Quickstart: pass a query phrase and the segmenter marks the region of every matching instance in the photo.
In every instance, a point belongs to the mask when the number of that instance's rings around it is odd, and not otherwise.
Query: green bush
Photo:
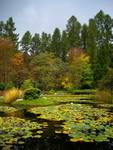
[[[0,90],[3,91],[4,90],[6,85],[4,84],[6,83],[1,82],[0,85]]]
[[[24,88],[24,90],[33,88],[33,83],[31,79],[28,79],[24,81],[21,87],[23,90]]]
[[[26,100],[30,100],[39,98],[41,92],[40,89],[36,88],[29,88],[31,89],[27,89],[24,94],[24,99]]]
[[[15,87],[14,83],[12,82],[8,82],[6,85],[5,89],[11,89]]]

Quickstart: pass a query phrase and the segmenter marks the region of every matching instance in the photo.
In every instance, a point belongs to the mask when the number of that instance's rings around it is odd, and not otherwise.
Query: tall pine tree
[[[68,51],[67,45],[68,46],[67,44],[68,40],[67,42],[68,38],[67,40],[67,34],[65,30],[62,32],[61,43],[61,57],[63,61],[66,61],[66,58]]]
[[[31,41],[31,47],[30,54],[33,55],[40,53],[41,49],[40,51],[41,43],[40,35],[36,33],[35,34],[32,38]]]
[[[4,27],[5,31],[4,36],[10,38],[15,45],[17,49],[18,47],[18,36],[20,35],[14,32],[16,31],[15,24],[12,17],[10,17],[7,21]]]
[[[75,16],[71,16],[73,17],[69,18],[67,26],[68,41],[68,47],[69,49],[75,47],[79,48],[80,47],[81,47],[80,33],[81,29],[81,24],[78,22],[76,17]]]
[[[51,50],[57,57],[61,57],[61,34],[59,28],[56,28],[54,31],[53,35],[52,36],[51,46]]]
[[[51,38],[50,34],[48,34],[44,32],[42,32],[41,39],[41,52],[50,51]]]
[[[83,24],[81,31],[81,47],[86,50],[87,49],[87,45],[88,33],[88,28],[86,24]]]
[[[31,50],[31,43],[32,37],[30,31],[26,31],[22,38],[20,43],[21,43],[22,50],[25,54],[29,54]]]

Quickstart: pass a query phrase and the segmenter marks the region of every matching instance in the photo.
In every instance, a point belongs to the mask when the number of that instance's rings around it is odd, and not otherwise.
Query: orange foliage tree
[[[24,80],[27,79],[28,75],[28,70],[26,66],[25,61],[24,53],[20,52],[17,52],[12,59],[12,62],[11,60],[13,69],[14,79],[13,80],[16,85],[16,86],[20,87]]]
[[[11,60],[14,55],[16,51],[14,46],[11,40],[7,38],[0,38],[0,82],[8,83],[8,82],[12,80],[12,71]]]

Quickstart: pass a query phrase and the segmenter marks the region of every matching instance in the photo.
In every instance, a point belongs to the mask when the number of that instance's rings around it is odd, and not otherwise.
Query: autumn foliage
[[[6,83],[10,81],[12,77],[12,69],[13,71],[11,64],[11,60],[15,53],[15,49],[13,44],[11,40],[7,38],[0,38],[0,82],[2,82]]]
[[[26,67],[25,61],[24,57],[25,59],[24,54],[25,53],[19,52],[17,53],[13,56],[13,57],[11,61],[13,69],[14,77],[14,81],[16,84],[16,86],[17,84],[19,88],[23,82],[27,77],[28,75],[28,71]]]

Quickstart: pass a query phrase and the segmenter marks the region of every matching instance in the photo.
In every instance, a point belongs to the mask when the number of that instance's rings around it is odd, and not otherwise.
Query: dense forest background
[[[22,87],[24,83],[28,84],[31,83],[35,86],[43,90],[52,90],[50,89],[58,90],[63,89],[67,90],[74,89],[88,89],[100,87],[101,88],[106,88],[112,90],[113,86],[113,19],[107,14],[105,14],[102,10],[96,14],[94,18],[90,19],[89,20],[88,24],[81,24],[75,16],[71,16],[67,22],[66,28],[61,32],[59,28],[55,28],[53,34],[49,34],[44,32],[43,31],[41,35],[37,33],[33,35],[28,31],[25,32],[21,40],[19,40],[19,34],[16,33],[16,29],[15,24],[11,16],[6,22],[0,21],[0,84],[4,84],[6,88],[13,86]]]

